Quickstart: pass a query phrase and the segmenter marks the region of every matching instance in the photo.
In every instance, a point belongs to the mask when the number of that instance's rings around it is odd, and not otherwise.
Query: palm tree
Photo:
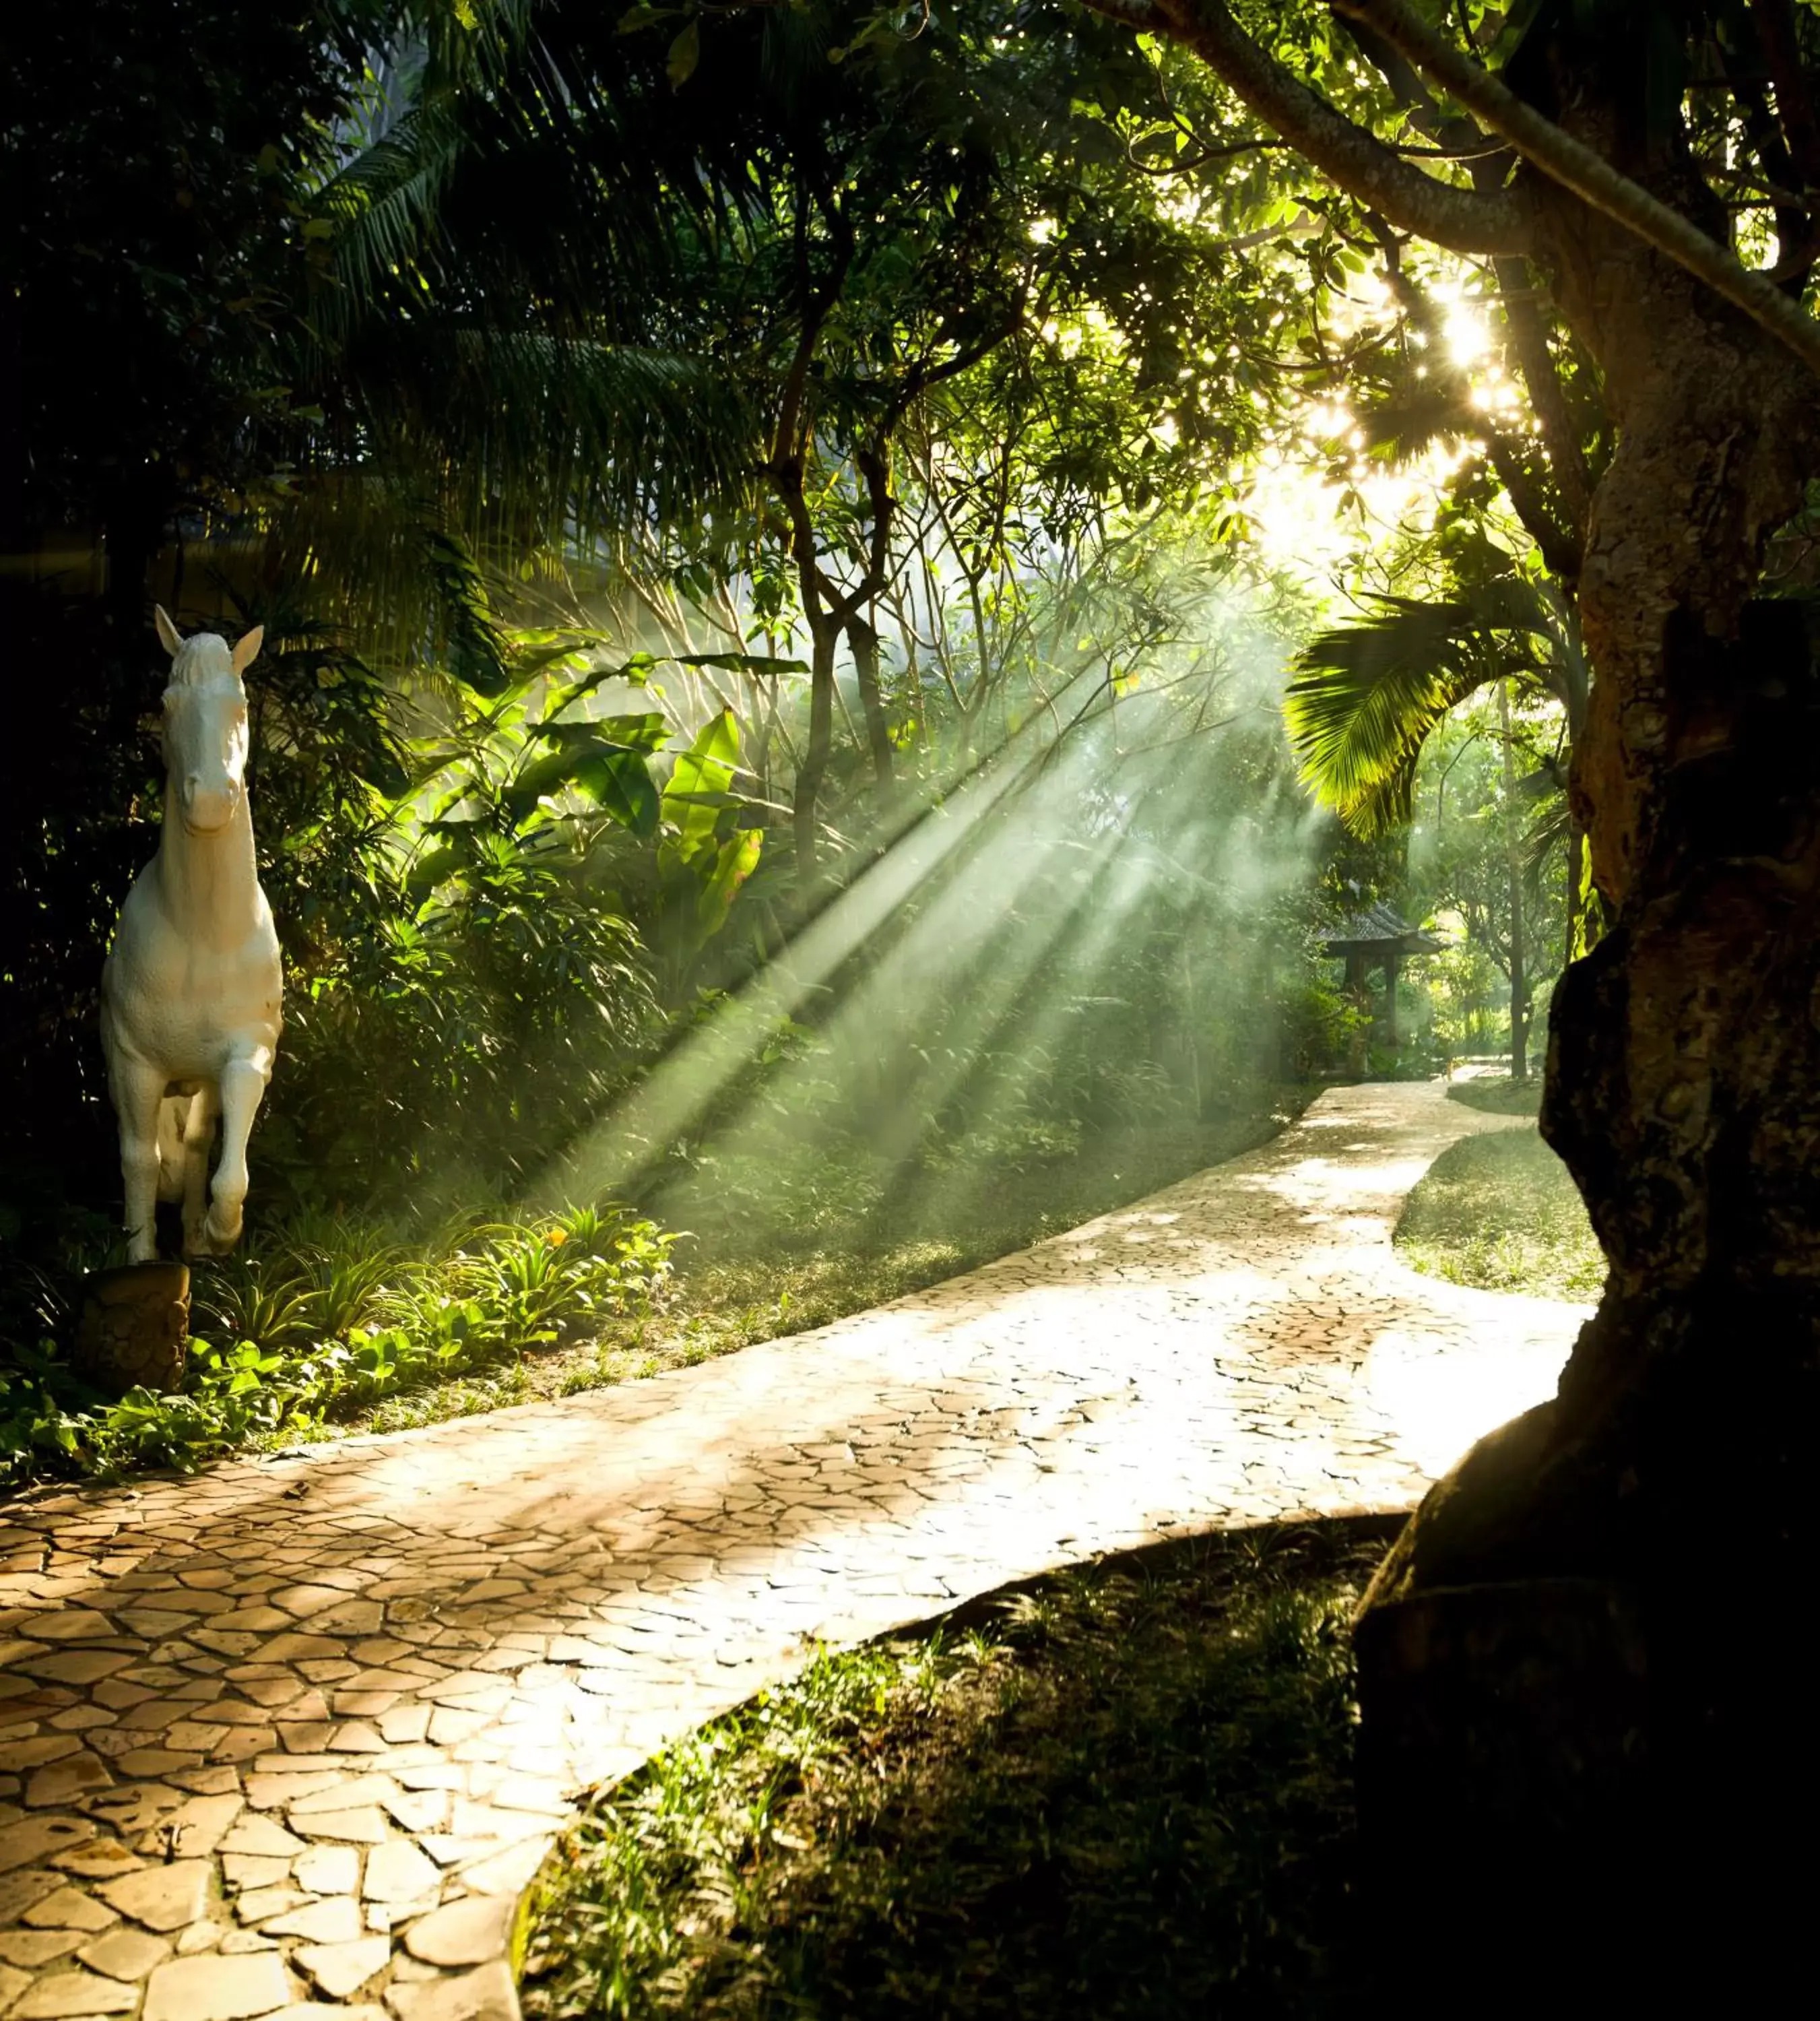
[[[1410,821],[1418,763],[1427,739],[1454,710],[1489,686],[1498,685],[1508,807],[1520,792],[1542,803],[1524,845],[1507,825],[1506,849],[1510,886],[1512,1079],[1527,1079],[1528,996],[1522,946],[1523,879],[1557,845],[1567,849],[1567,960],[1584,950],[1589,917],[1582,901],[1584,844],[1566,796],[1567,758],[1584,726],[1588,695],[1587,673],[1573,606],[1553,584],[1508,571],[1460,586],[1451,599],[1429,601],[1382,594],[1370,615],[1319,634],[1301,654],[1283,707],[1304,784],[1356,832],[1369,839]],[[1516,778],[1509,712],[1512,692],[1560,704],[1566,715],[1567,743],[1561,757]]]
[[[621,542],[628,526],[686,523],[752,491],[755,421],[746,383],[700,342],[659,327],[632,304],[680,300],[686,238],[705,200],[679,133],[662,147],[637,89],[579,88],[545,39],[551,20],[519,0],[494,0],[475,10],[436,5],[409,17],[383,62],[364,125],[344,136],[341,162],[316,192],[308,230],[315,244],[302,342],[289,362],[316,419],[286,507],[276,515],[271,578],[304,574],[395,662],[428,661],[488,694],[508,683],[494,592],[562,551]]]

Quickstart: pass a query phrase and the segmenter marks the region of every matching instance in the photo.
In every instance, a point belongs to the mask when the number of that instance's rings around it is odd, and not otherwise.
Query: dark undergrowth
[[[597,1798],[561,1841],[542,1877],[526,1954],[523,1993],[530,2021],[696,2017],[737,2021],[1022,2021],[1246,2015],[1315,2017],[1370,2013],[1350,1765],[1356,1711],[1346,1621],[1389,1534],[1385,1524],[1335,1524],[1199,1539],[1056,1575],[974,1605],[941,1626],[817,1659],[799,1680],[709,1725]]]

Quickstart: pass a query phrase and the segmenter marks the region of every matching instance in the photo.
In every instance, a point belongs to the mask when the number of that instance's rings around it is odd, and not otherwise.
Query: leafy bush
[[[281,1434],[303,1436],[392,1394],[554,1346],[614,1318],[648,1309],[668,1280],[673,1236],[624,1208],[584,1207],[537,1222],[469,1222],[413,1251],[359,1225],[327,1221],[304,1225],[261,1253],[198,1274],[191,1313],[197,1330],[184,1390],[164,1396],[141,1388],[112,1403],[81,1384],[49,1342],[12,1350],[10,1366],[0,1367],[0,1479],[21,1480],[46,1473],[111,1473],[155,1465],[187,1470],[228,1451]]]
[[[1370,1014],[1321,978],[1310,978],[1287,992],[1283,1005],[1284,1060],[1290,1071],[1298,1079],[1312,1080],[1346,1064],[1359,1035],[1370,1029]]]

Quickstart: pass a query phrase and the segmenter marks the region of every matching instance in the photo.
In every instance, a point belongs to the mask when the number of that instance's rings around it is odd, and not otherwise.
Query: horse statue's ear
[[[155,621],[159,638],[169,654],[173,657],[178,654],[182,643],[181,638],[172,621],[162,606],[155,606]]]
[[[233,649],[232,664],[235,675],[243,675],[248,667],[257,659],[263,642],[264,626],[259,625],[244,635]]]

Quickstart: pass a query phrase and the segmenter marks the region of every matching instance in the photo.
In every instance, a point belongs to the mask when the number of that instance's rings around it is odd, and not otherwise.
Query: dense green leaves
[[[0,1364],[0,1482],[17,1484],[44,1474],[113,1473],[151,1465],[189,1470],[249,1442],[319,1435],[326,1421],[348,1417],[389,1396],[507,1362],[626,1313],[647,1311],[668,1277],[673,1238],[623,1209],[588,1207],[533,1221],[464,1222],[435,1240],[402,1247],[372,1225],[308,1218],[253,1261],[242,1254],[198,1277],[186,1388],[165,1396],[139,1387],[116,1402],[86,1389],[51,1351],[9,1343],[8,1364]]]
[[[1393,345],[1392,315],[1334,322],[1371,245],[1363,222],[1252,129],[1189,64],[1054,0],[941,8],[920,23],[849,0],[767,9],[602,9],[581,1],[304,9],[235,42],[219,8],[172,0],[121,30],[129,87],[169,112],[118,108],[84,29],[38,21],[35,78],[99,80],[73,124],[83,147],[143,124],[132,191],[50,126],[54,91],[19,130],[46,142],[18,293],[57,401],[35,410],[34,524],[107,546],[115,576],[111,646],[47,595],[13,635],[69,684],[22,701],[20,748],[49,753],[9,803],[9,957],[20,986],[9,1056],[55,1059],[31,1141],[77,1145],[54,1112],[86,1078],[88,1138],[70,1153],[107,1200],[111,1149],[85,1018],[119,897],[151,847],[159,776],[140,719],[157,675],[141,620],[148,585],[195,617],[266,623],[269,654],[254,690],[253,786],[264,876],[286,941],[288,1029],[258,1150],[264,1197],[292,1203],[524,1183],[621,1094],[680,1031],[905,836],[938,836],[972,781],[1005,798],[962,853],[988,898],[942,927],[964,945],[1007,890],[1032,936],[1025,970],[929,959],[934,999],[886,1005],[845,1096],[918,1047],[946,1130],[970,1113],[1010,1141],[1206,1102],[1250,1054],[1205,1032],[1209,985],[1175,968],[1188,918],[1273,1007],[1280,998],[1199,883],[1228,843],[1245,892],[1290,903],[1272,645],[1232,616],[1248,467],[1307,393],[1362,383]],[[136,359],[173,360],[173,403],[78,399],[55,355],[46,304],[114,259],[135,281],[74,295],[82,359],[166,317]],[[1315,79],[1383,117],[1383,93],[1320,8],[1298,5],[1277,24]],[[1204,817],[1132,763],[1222,737],[1199,780],[1239,812]],[[100,472],[100,414],[158,483],[127,513],[115,479],[65,485],[59,469]],[[851,989],[926,901],[910,886],[842,960]],[[1142,1025],[1104,982],[1122,922],[1156,1017]],[[1199,909],[1138,894],[1100,844],[1116,836]],[[93,207],[120,228],[75,251],[57,235]],[[166,186],[188,147],[202,228]],[[1299,964],[1306,919],[1287,909],[1281,937]]]
[[[661,802],[665,832],[658,852],[659,871],[666,880],[665,910],[676,923],[683,952],[693,954],[719,930],[742,884],[758,864],[763,839],[762,830],[734,825],[746,803],[732,790],[738,770],[741,733],[733,711],[724,708],[704,724],[687,749],[678,753]]]

